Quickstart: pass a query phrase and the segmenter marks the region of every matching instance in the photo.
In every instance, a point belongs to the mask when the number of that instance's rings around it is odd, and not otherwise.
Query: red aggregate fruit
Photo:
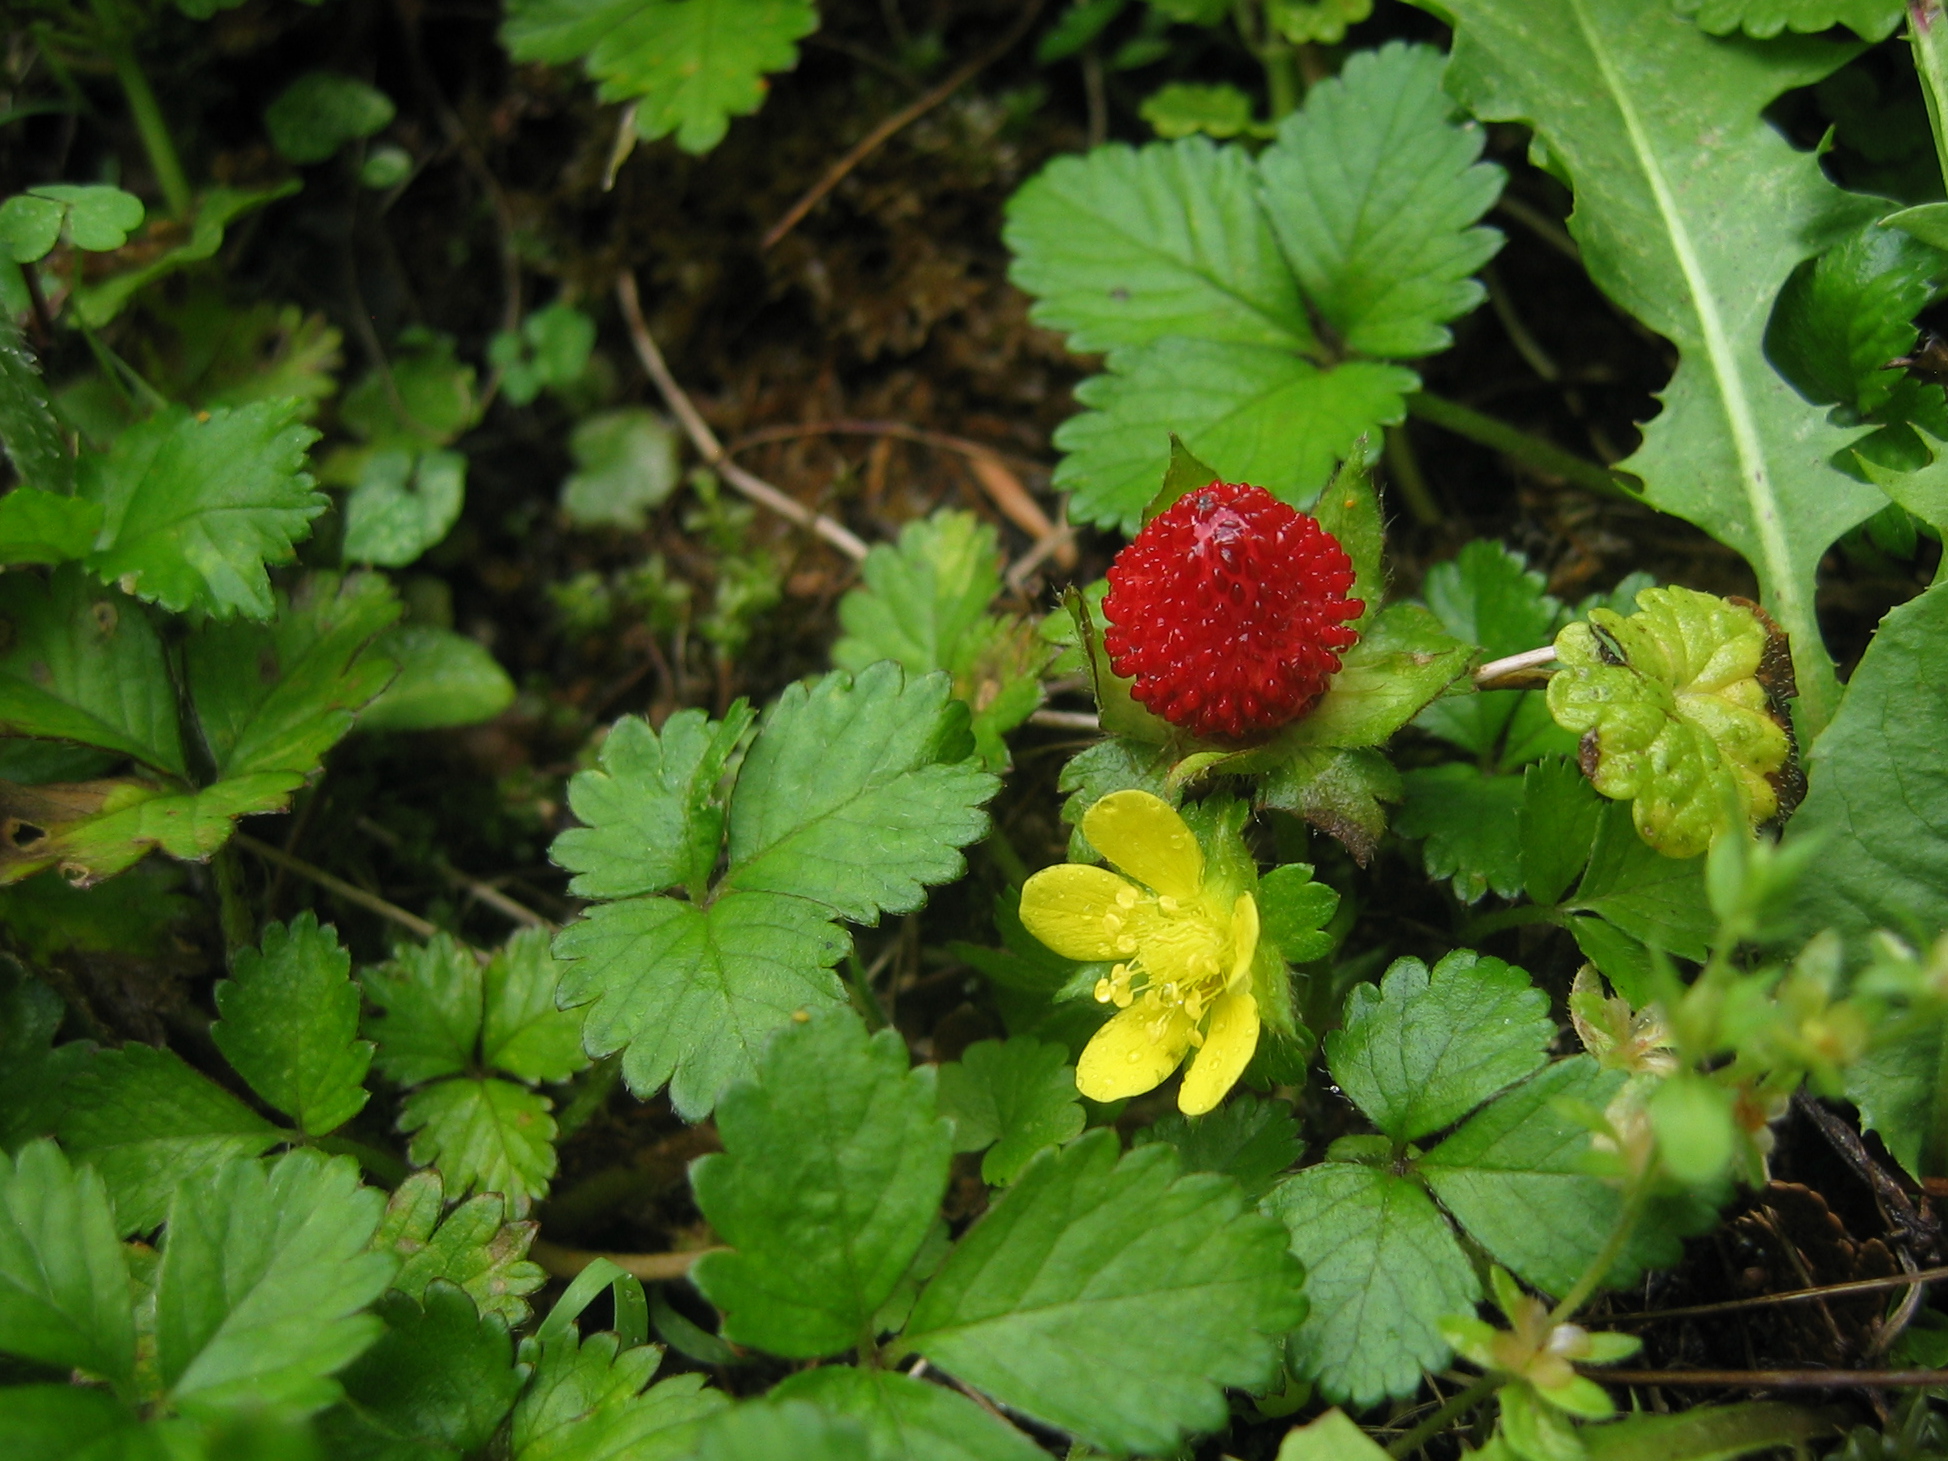
[[[1134,682],[1132,693],[1148,710],[1201,738],[1229,742],[1257,742],[1302,715],[1320,698],[1358,634],[1344,623],[1363,614],[1364,602],[1347,597],[1355,575],[1344,549],[1319,523],[1256,486],[1217,482],[1187,494],[1141,529],[1108,570],[1104,645],[1115,673]]]

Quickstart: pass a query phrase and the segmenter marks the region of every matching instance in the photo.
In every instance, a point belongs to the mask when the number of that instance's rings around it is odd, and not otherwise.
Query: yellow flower
[[[1241,1076],[1259,1041],[1260,1011],[1251,983],[1259,939],[1259,912],[1252,894],[1206,876],[1205,856],[1189,826],[1165,801],[1145,791],[1113,792],[1090,807],[1081,824],[1084,835],[1126,877],[1088,864],[1063,864],[1031,875],[1023,889],[1019,913],[1026,928],[1056,953],[1079,961],[1118,961],[1096,987],[1094,997],[1119,1009],[1091,1040],[1078,1062],[1077,1087],[1086,1097],[1105,1102],[1145,1093],[1169,1078],[1192,1049],[1197,1051],[1178,1094],[1179,1109],[1192,1116],[1212,1110]]]

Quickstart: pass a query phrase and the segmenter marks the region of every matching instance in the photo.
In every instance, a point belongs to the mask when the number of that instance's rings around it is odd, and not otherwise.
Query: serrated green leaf
[[[1473,763],[1450,763],[1411,770],[1402,775],[1405,801],[1394,821],[1394,830],[1406,839],[1423,839],[1422,862],[1430,879],[1451,881],[1455,895],[1465,904],[1477,903],[1489,890],[1510,900],[1522,892],[1522,843],[1517,819],[1525,797],[1522,778],[1485,773]]]
[[[1574,917],[1567,920],[1567,926],[1581,953],[1621,995],[1634,1004],[1648,1003],[1657,997],[1657,986],[1653,981],[1653,960],[1650,950],[1643,942],[1603,919],[1596,917]]]
[[[1862,1130],[1877,1132],[1889,1153],[1916,1180],[1948,1171],[1948,1028],[1939,1011],[1908,1014],[1846,1070],[1846,1095],[1858,1108]]]
[[[1359,599],[1366,607],[1362,618],[1350,621],[1350,627],[1361,628],[1369,616],[1377,617],[1387,584],[1384,562],[1385,526],[1378,493],[1373,483],[1372,466],[1358,453],[1343,463],[1311,509],[1314,517],[1345,551],[1356,573],[1347,597]]]
[[[1861,471],[1897,505],[1940,531],[1948,521],[1948,445],[1918,422],[1912,424],[1912,433],[1927,454],[1926,462],[1906,470],[1893,470],[1870,458],[1864,450],[1856,451],[1853,458]]]
[[[785,1456],[804,1461],[855,1461],[871,1455],[869,1435],[864,1426],[849,1417],[830,1415],[802,1401],[773,1401],[768,1398],[742,1404],[713,1419],[701,1430],[693,1461],[765,1461]]]
[[[983,1151],[982,1179],[990,1185],[1006,1185],[1038,1150],[1070,1141],[1083,1130],[1085,1119],[1066,1047],[1017,1036],[1006,1041],[982,1040],[968,1047],[959,1061],[943,1063],[938,1069],[940,1113],[954,1123],[953,1147],[957,1151]]]
[[[437,449],[414,451],[393,447],[372,452],[365,458],[360,478],[346,500],[342,552],[345,562],[395,568],[408,566],[446,537],[464,506],[467,459],[458,452]]]
[[[1938,729],[1948,688],[1948,587],[1938,586],[1889,612],[1851,679],[1839,716],[1811,749],[1811,792],[1788,827],[1787,844],[1821,838],[1817,876],[1805,879],[1797,895],[1809,927],[1834,927],[1855,941],[1879,927],[1892,928],[1923,949],[1948,923],[1948,844],[1939,831],[1948,821],[1948,774]]]
[[[22,484],[66,498],[74,489],[74,465],[63,434],[53,414],[39,364],[11,319],[0,320],[0,440]]]
[[[504,1080],[457,1077],[426,1085],[409,1096],[400,1109],[399,1130],[411,1136],[409,1155],[414,1164],[437,1166],[454,1194],[497,1193],[504,1197],[509,1217],[524,1217],[535,1199],[544,1194],[557,1166],[552,1101],[517,1084]]]
[[[322,1408],[338,1397],[338,1387],[329,1377],[377,1339],[383,1325],[363,1310],[383,1291],[395,1266],[390,1256],[366,1250],[384,1202],[378,1192],[360,1186],[355,1163],[300,1150],[269,1164],[238,1159],[203,1177],[180,1184],[171,1208],[156,1292],[156,1359],[160,1379],[178,1410],[209,1415],[240,1404],[307,1410]]]
[[[568,783],[569,806],[586,826],[562,832],[549,851],[556,863],[576,873],[569,890],[581,897],[613,898],[683,886],[700,902],[721,851],[725,816],[721,786],[730,760],[757,714],[739,699],[721,722],[710,721],[699,709],[682,710],[669,717],[660,734],[639,717],[625,717],[613,724],[599,752],[599,768],[577,773]]]
[[[1500,247],[1497,231],[1474,226],[1500,194],[1502,171],[1478,161],[1485,138],[1480,128],[1454,121],[1454,103],[1441,87],[1447,58],[1434,48],[1397,43],[1353,54],[1339,76],[1310,89],[1303,108],[1283,120],[1275,143],[1259,158],[1265,208],[1306,297],[1353,352],[1402,359],[1439,352],[1452,341],[1444,323],[1473,309],[1486,296],[1472,276]]]
[[[869,1040],[850,1014],[834,1012],[778,1034],[764,1054],[754,1080],[734,1085],[720,1098],[715,1115],[725,1150],[695,1162],[690,1175],[699,1206],[731,1250],[707,1253],[692,1271],[695,1283],[724,1314],[724,1338],[792,1358],[818,1358],[873,1342],[873,1318],[903,1276],[934,1220],[947,1183],[952,1129],[935,1114],[932,1069],[910,1070],[905,1044],[890,1030]]]
[[[125,779],[27,788],[0,782],[0,819],[15,823],[14,838],[0,841],[0,884],[12,883],[54,866],[75,887],[83,888],[128,868],[157,848],[181,860],[205,860],[228,841],[240,816],[283,810],[302,779],[296,773],[253,774],[221,782],[197,792],[185,793],[147,781]]]
[[[398,616],[401,609],[389,583],[379,574],[312,574],[290,596],[277,595],[277,615],[268,626],[243,621],[207,625],[188,642],[186,660],[190,690],[204,738],[220,776],[236,777],[275,771],[307,776],[318,768],[325,753],[349,731],[360,712],[393,676],[395,665],[373,649],[374,642]]]
[[[811,687],[791,685],[768,711],[743,766],[729,813],[730,867],[723,884],[734,890],[785,894],[822,903],[854,922],[876,923],[881,912],[908,912],[922,905],[925,887],[957,878],[965,865],[958,849],[986,833],[988,823],[981,806],[999,786],[996,778],[960,763],[948,744],[966,712],[948,699],[951,687],[944,673],[908,680],[897,664],[879,663],[854,676],[834,671]]]
[[[332,1456],[362,1455],[392,1458],[458,1458],[484,1448],[514,1404],[522,1385],[506,1323],[497,1316],[478,1314],[470,1297],[458,1287],[435,1281],[425,1291],[423,1303],[398,1293],[385,1296],[375,1308],[386,1329],[376,1342],[345,1369],[340,1378],[350,1405],[322,1416],[319,1429]]]
[[[1308,505],[1361,436],[1405,418],[1404,396],[1418,388],[1419,377],[1401,366],[1359,359],[1325,369],[1284,347],[1169,336],[1111,353],[1108,372],[1085,381],[1075,395],[1090,410],[1062,424],[1054,439],[1066,454],[1054,475],[1055,486],[1071,493],[1071,516],[1132,535],[1168,463],[1170,434],[1174,429],[1190,449],[1230,480],[1254,483],[1296,506]]]
[[[137,268],[111,275],[98,283],[78,282],[73,292],[73,308],[82,324],[98,330],[113,320],[137,293],[151,283],[214,256],[221,246],[230,223],[300,189],[301,183],[294,178],[263,189],[208,188],[197,200],[188,239]]]
[[[337,375],[343,364],[343,336],[322,314],[267,300],[242,303],[221,279],[195,278],[168,298],[145,301],[143,332],[135,341],[143,374],[164,396],[201,409],[299,397],[305,418],[338,390]]]
[[[1550,1295],[1562,1295],[1580,1279],[1614,1231],[1623,1209],[1622,1194],[1614,1185],[1588,1171],[1589,1130],[1559,1112],[1558,1103],[1571,1099],[1600,1110],[1623,1082],[1622,1072],[1602,1071],[1586,1055],[1554,1063],[1487,1106],[1415,1164],[1439,1200],[1479,1244],[1526,1283]],[[1606,1287],[1627,1287],[1645,1268],[1668,1266],[1680,1258],[1679,1227],[1667,1212],[1658,1212],[1636,1225],[1631,1241],[1602,1281]]]
[[[755,1072],[757,1052],[796,1012],[829,1010],[846,1003],[842,987],[831,968],[851,944],[822,907],[799,898],[762,893],[731,893],[714,899],[708,910],[663,898],[636,898],[597,907],[557,937],[555,955],[568,963],[557,996],[565,1007],[592,1004],[584,1023],[584,1047],[596,1059],[623,1050],[623,1073],[631,1091],[644,1098],[668,1082],[675,1110],[693,1121],[708,1113],[725,1084]]]
[[[581,1047],[581,1017],[556,1007],[555,996],[561,970],[551,952],[548,931],[530,927],[514,934],[485,967],[483,991],[484,1017],[481,1041],[482,1060],[490,1067],[529,1082],[565,1080],[591,1063]]]
[[[1523,887],[1534,904],[1545,906],[1559,902],[1587,864],[1604,804],[1571,761],[1554,757],[1531,764],[1524,773],[1522,800],[1517,817]]]
[[[367,84],[343,73],[319,70],[304,73],[287,85],[264,111],[264,122],[274,149],[288,161],[304,166],[328,161],[344,144],[382,131],[392,121],[397,109],[386,95]]]
[[[72,1169],[57,1147],[45,1140],[27,1144],[12,1161],[0,1154],[0,1352],[61,1370],[77,1369],[105,1379],[125,1398],[132,1398],[136,1339],[129,1271],[102,1179],[89,1168]]]
[[[56,1047],[51,1044],[66,1012],[62,999],[11,960],[0,961],[0,1152],[13,1152],[26,1140],[51,1133],[61,1110],[66,1084],[84,1062],[88,1046],[76,1041]],[[17,937],[22,930],[11,910],[0,903],[0,917]]]
[[[268,620],[275,609],[264,564],[289,562],[313,519],[329,505],[304,469],[307,448],[319,433],[297,422],[298,402],[281,400],[194,414],[175,406],[123,432],[107,455],[82,459],[79,494],[102,505],[105,520],[87,566],[105,580],[119,581],[128,592],[177,612],[195,606],[221,619],[236,614]]]
[[[475,370],[457,359],[453,337],[418,327],[400,332],[400,353],[391,360],[387,371],[370,372],[347,392],[339,411],[343,423],[377,450],[400,449],[415,453],[449,443],[475,423],[479,408],[475,395]]]
[[[766,1394],[770,1402],[801,1400],[815,1405],[826,1414],[849,1418],[865,1425],[868,1448],[857,1461],[902,1461],[923,1456],[928,1461],[1037,1461],[1048,1453],[1022,1434],[955,1391],[892,1372],[835,1365],[802,1371],[787,1378]]]
[[[1546,997],[1520,968],[1463,949],[1444,956],[1431,973],[1418,959],[1396,959],[1379,986],[1360,984],[1348,996],[1342,1028],[1327,1035],[1326,1050],[1334,1080],[1379,1129],[1397,1141],[1412,1141],[1451,1124],[1488,1097],[1539,1069],[1555,1032]]]
[[[1362,867],[1370,863],[1388,823],[1384,803],[1400,801],[1405,794],[1401,776],[1384,753],[1370,748],[1315,748],[1298,751],[1280,761],[1260,783],[1258,794],[1259,806],[1290,812],[1337,839]]]
[[[335,929],[318,925],[314,914],[305,911],[287,926],[273,922],[264,929],[259,950],[241,949],[232,958],[232,978],[218,983],[214,995],[221,1017],[211,1028],[211,1036],[230,1064],[267,1103],[291,1117],[306,1136],[324,1136],[358,1113],[370,1098],[362,1086],[374,1047],[358,1038],[359,993],[349,976],[350,956],[339,945]]]
[[[479,960],[449,935],[441,931],[424,945],[401,945],[388,963],[362,972],[361,981],[377,1012],[366,1019],[365,1033],[377,1044],[376,1064],[391,1079],[408,1086],[465,1071],[472,1065],[484,1017],[483,976]]]
[[[680,479],[678,440],[675,430],[662,416],[643,407],[625,407],[592,415],[578,422],[568,442],[577,467],[561,484],[561,508],[570,520],[581,526],[613,526],[640,532],[647,522],[647,513],[670,497]]]
[[[1770,39],[1785,30],[1806,34],[1818,33],[1843,24],[1868,41],[1883,40],[1894,30],[1904,12],[1900,0],[1672,0],[1676,13],[1694,18],[1704,29],[1718,36],[1742,29],[1747,35]]]
[[[358,727],[366,730],[409,731],[475,724],[493,719],[511,704],[517,692],[512,680],[484,645],[464,635],[431,625],[409,624],[394,628],[378,640],[374,651],[397,664],[395,679],[359,714]]]
[[[1449,1224],[1418,1184],[1378,1167],[1329,1160],[1304,1170],[1271,1192],[1262,1209],[1286,1224],[1293,1253],[1305,1264],[1310,1313],[1288,1342],[1288,1365],[1315,1382],[1324,1397],[1366,1409],[1386,1398],[1410,1396],[1420,1386],[1423,1370],[1438,1368],[1452,1352],[1437,1327],[1441,1316],[1468,1312],[1481,1295],[1480,1285]]]
[[[101,525],[102,513],[98,504],[45,491],[29,486],[20,486],[0,498],[0,564],[56,564],[80,558],[91,549]],[[0,360],[5,356],[0,346]]]
[[[173,1461],[133,1409],[106,1390],[66,1384],[40,1384],[0,1387],[0,1446],[8,1456],[25,1461],[94,1461],[97,1457],[119,1461]]]
[[[1186,1171],[1216,1172],[1233,1178],[1253,1200],[1263,1195],[1298,1158],[1302,1149],[1290,1103],[1241,1093],[1233,1095],[1222,1107],[1204,1116],[1191,1118],[1172,1111],[1134,1134],[1133,1148],[1164,1141],[1175,1147]]]
[[[767,93],[765,74],[795,67],[798,40],[818,27],[818,15],[810,0],[515,0],[501,29],[502,42],[516,60],[564,63],[579,59],[599,85],[602,100],[634,102],[638,135],[649,141],[674,133],[679,146],[692,153],[706,153],[722,139],[731,117],[756,112]]]
[[[1341,895],[1329,885],[1314,880],[1310,864],[1292,863],[1273,868],[1261,878],[1254,894],[1259,909],[1261,945],[1270,945],[1286,963],[1306,963],[1330,953],[1332,938],[1323,931],[1336,913]]]
[[[417,1300],[435,1279],[454,1284],[465,1290],[482,1314],[496,1314],[511,1328],[522,1326],[531,1315],[526,1298],[547,1283],[547,1273],[525,1257],[539,1224],[506,1221],[504,1203],[494,1195],[481,1195],[460,1203],[444,1216],[444,1183],[438,1171],[426,1170],[411,1174],[395,1189],[373,1238],[373,1246],[402,1260],[392,1286]]]
[[[603,1331],[578,1341],[572,1330],[567,1334],[537,1342],[533,1376],[514,1409],[510,1437],[513,1461],[659,1461],[678,1461],[695,1453],[697,1422],[721,1410],[728,1402],[721,1392],[702,1388],[704,1376],[692,1373],[672,1377],[644,1390],[661,1360],[661,1347],[641,1346],[621,1351],[615,1334]]]
[[[1875,412],[1890,399],[1901,376],[1885,368],[1891,359],[1905,355],[1915,340],[1914,316],[1948,285],[1948,255],[1899,230],[1869,221],[1822,254],[1799,265],[1782,288],[1765,332],[1765,347],[1772,362],[1811,402],[1842,403],[1863,414]]]
[[[935,1364],[1013,1407],[1111,1449],[1156,1452],[1171,1449],[1185,1431],[1214,1430],[1226,1421],[1222,1387],[1263,1385],[1273,1373],[1276,1337],[1304,1315],[1300,1273],[1277,1226],[1247,1211],[1237,1184],[1209,1174],[1182,1175],[1173,1151],[1159,1144],[1118,1157],[1115,1134],[1101,1130],[1032,1160],[1013,1185],[966,1234],[917,1301],[904,1341]]]
[[[1477,539],[1464,546],[1456,558],[1428,570],[1422,596],[1444,628],[1461,641],[1479,647],[1483,661],[1538,648],[1551,643],[1561,619],[1562,605],[1545,591],[1543,576],[1526,568],[1521,558],[1492,540]],[[1511,767],[1519,762],[1502,758],[1518,711],[1540,699],[1531,692],[1496,692],[1447,697],[1428,706],[1416,720],[1418,727],[1478,757],[1496,756],[1498,766]],[[1573,750],[1573,740],[1557,729],[1551,749],[1566,755]],[[1523,751],[1541,753],[1531,744]]]
[[[57,1127],[62,1146],[100,1171],[115,1209],[117,1230],[124,1234],[147,1232],[163,1221],[178,1181],[208,1183],[234,1158],[262,1153],[285,1134],[168,1051],[132,1042],[116,1051],[97,1051],[71,1082],[69,1101]]]
[[[1824,725],[1838,694],[1812,609],[1813,578],[1819,561],[1834,538],[1880,509],[1884,499],[1827,464],[1848,437],[1793,389],[1765,360],[1762,332],[1778,289],[1794,265],[1882,209],[1827,182],[1814,155],[1796,150],[1763,114],[1781,92],[1813,84],[1851,58],[1854,46],[1807,37],[1782,38],[1770,46],[1726,45],[1676,14],[1665,0],[1441,0],[1456,33],[1448,84],[1473,114],[1486,121],[1523,121],[1532,126],[1556,173],[1575,185],[1577,205],[1569,223],[1592,277],[1606,293],[1680,349],[1680,364],[1637,453],[1620,466],[1643,480],[1647,502],[1695,523],[1744,555],[1756,572],[1766,605],[1791,638],[1798,683],[1812,727]]]
[[[1792,740],[1778,696],[1776,633],[1751,607],[1676,586],[1639,592],[1640,612],[1626,617],[1603,608],[1564,628],[1555,642],[1562,667],[1550,679],[1546,700],[1557,723],[1582,738],[1582,759],[1594,787],[1606,797],[1631,802],[1634,823],[1643,839],[1670,858],[1689,858],[1704,852],[1733,804],[1753,826],[1789,809],[1777,790],[1792,755]]]
[[[0,576],[0,621],[7,627],[0,655],[0,725],[9,733],[70,741],[128,755],[172,776],[187,778],[175,692],[155,630],[141,606],[110,589],[90,584],[79,569],[67,566],[43,578],[27,572]]]
[[[1568,910],[1597,914],[1633,938],[1685,959],[1701,960],[1715,925],[1703,882],[1704,859],[1678,860],[1663,856],[1637,836],[1623,803],[1611,803],[1603,809],[1587,869]]]
[[[1080,156],[1058,158],[1015,194],[1008,204],[1004,237],[1014,256],[1009,278],[1037,299],[1031,317],[1040,325],[1069,333],[1071,349],[1095,352],[1142,345],[1170,336],[1309,352],[1318,348],[1298,286],[1255,199],[1257,175],[1247,152],[1192,139],[1134,150],[1115,143]],[[1160,474],[1166,443],[1134,509],[1139,512]]]
[[[1338,1408],[1333,1408],[1308,1424],[1288,1432],[1278,1452],[1277,1461],[1382,1461],[1388,1454]]]

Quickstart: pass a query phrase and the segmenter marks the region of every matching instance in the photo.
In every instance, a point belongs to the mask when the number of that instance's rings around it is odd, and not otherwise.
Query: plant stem
[[[220,924],[228,962],[239,950],[254,945],[257,939],[255,920],[243,887],[242,871],[234,848],[224,847],[212,857],[211,868],[219,902]]]
[[[1426,480],[1409,436],[1402,427],[1386,429],[1384,455],[1393,484],[1399,488],[1401,496],[1414,520],[1423,527],[1437,527],[1443,520],[1443,513]]]
[[[1506,1383],[1507,1376],[1491,1373],[1483,1375],[1466,1388],[1451,1398],[1424,1420],[1388,1446],[1387,1455],[1404,1459],[1448,1427],[1454,1420],[1478,1407]]]
[[[318,1150],[337,1155],[348,1155],[355,1159],[366,1173],[384,1186],[396,1187],[405,1180],[408,1170],[404,1162],[391,1154],[356,1139],[337,1134],[310,1139],[310,1145]]]
[[[1921,81],[1939,165],[1944,181],[1948,186],[1948,131],[1944,128],[1948,113],[1948,15],[1944,15],[1941,0],[1909,0],[1909,36],[1917,72]]]
[[[1274,37],[1268,40],[1258,54],[1266,76],[1271,120],[1275,123],[1297,109],[1303,95],[1293,47],[1281,38]]]
[[[864,967],[855,949],[846,956],[850,974],[845,981],[857,1011],[865,1021],[869,1029],[875,1031],[889,1027],[889,1021],[871,986],[871,972]]]
[[[1554,922],[1560,919],[1561,911],[1558,907],[1525,904],[1486,915],[1469,923],[1464,932],[1464,940],[1471,944],[1507,928],[1539,923]]]
[[[105,34],[105,43],[147,156],[171,214],[178,219],[186,218],[193,209],[193,195],[176,148],[154,92],[134,52],[129,33],[119,7],[97,0],[94,9]]]
[[[1521,461],[1541,472],[1563,478],[1574,485],[1599,494],[1634,502],[1640,499],[1625,487],[1611,470],[1500,421],[1442,397],[1420,391],[1405,398],[1409,414]]]
[[[1552,1310],[1548,1322],[1552,1326],[1567,1322],[1607,1276],[1633,1235],[1647,1199],[1649,1186],[1646,1176],[1640,1175],[1630,1182],[1616,1223],[1602,1247],[1577,1281]]]

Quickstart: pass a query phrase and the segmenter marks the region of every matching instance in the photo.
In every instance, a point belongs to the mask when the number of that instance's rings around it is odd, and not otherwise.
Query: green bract
[[[1559,725],[1582,737],[1580,759],[1594,787],[1608,798],[1631,801],[1633,820],[1643,838],[1667,856],[1686,859],[1706,850],[1731,807],[1749,826],[1764,823],[1792,806],[1779,795],[1794,750],[1781,705],[1792,693],[1778,632],[1746,604],[1676,587],[1639,592],[1640,613],[1626,616],[1602,608],[1557,635],[1557,656],[1564,667],[1549,681],[1548,706]]]

